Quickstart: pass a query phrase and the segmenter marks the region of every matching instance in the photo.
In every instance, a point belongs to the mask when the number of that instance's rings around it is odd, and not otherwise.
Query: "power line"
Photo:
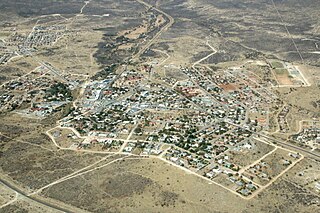
[[[278,9],[277,8],[275,2],[274,4],[274,0],[271,0],[274,8],[275,8],[276,11],[278,15],[286,30],[289,36],[293,43],[296,50],[300,57],[302,62],[304,63],[304,60],[301,53],[298,48],[293,38],[293,37],[289,31],[286,25],[286,24],[283,19]]]

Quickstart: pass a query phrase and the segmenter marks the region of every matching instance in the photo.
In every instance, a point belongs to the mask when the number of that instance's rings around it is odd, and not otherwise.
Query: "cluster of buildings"
[[[24,48],[26,48],[30,49],[39,47],[44,46],[51,46],[55,43],[65,34],[66,30],[66,26],[64,25],[60,25],[44,26],[38,25],[33,28],[32,32],[28,35],[23,44]]]
[[[0,65],[3,64],[7,63],[10,59],[16,55],[14,52],[3,52],[5,53],[1,53],[0,56]]]
[[[257,110],[272,105],[273,94],[253,82],[246,83],[245,78],[241,73],[236,78],[229,72],[218,72],[204,75],[202,70],[181,68],[187,79],[179,81],[172,81],[164,83],[157,81],[150,80],[149,68],[143,67],[141,71],[127,68],[117,74],[113,72],[105,73],[104,79],[99,81],[95,80],[86,84],[82,97],[77,102],[77,107],[66,117],[61,122],[61,126],[73,128],[83,136],[93,137],[108,140],[103,144],[108,149],[113,146],[112,141],[129,137],[127,142],[122,149],[123,152],[144,155],[162,155],[166,160],[211,179],[220,174],[233,176],[242,168],[230,159],[230,151],[250,153],[253,146],[251,142],[252,132],[261,130],[262,121],[257,118],[265,116],[265,111]],[[232,180],[236,186],[235,190],[242,195],[247,196],[257,189],[256,185],[245,178]],[[164,144],[168,144],[172,147],[164,152],[162,148]],[[90,143],[85,145],[90,148]]]
[[[182,167],[184,167],[193,171],[198,171],[202,169],[209,164],[209,161],[187,151],[185,151],[179,148],[170,148],[165,154],[165,158],[170,161]]]
[[[133,141],[127,143],[123,150],[123,152],[129,153],[133,153],[141,155],[147,155],[145,156],[152,155],[160,155],[163,151],[162,146],[164,145],[161,143],[157,143],[159,142],[154,143],[150,142],[139,142],[141,141],[133,142]]]
[[[107,151],[112,152],[119,151],[124,141],[110,138],[102,138],[97,137],[97,139],[84,140],[83,142],[77,144],[77,149],[91,149],[93,146],[97,150]]]
[[[28,115],[33,114],[31,115],[37,116],[44,117],[51,114],[54,110],[67,103],[72,101],[71,91],[68,84],[60,83],[45,67],[41,66],[26,75],[22,76],[17,79],[6,82],[1,87],[5,92],[0,97],[0,111],[9,111],[17,109],[21,109],[20,113]]]
[[[279,128],[280,132],[285,133],[289,131],[289,126],[287,122],[286,116],[288,115],[290,107],[286,105],[286,107],[285,105],[279,113],[278,116],[277,120],[278,119]]]
[[[29,34],[21,33],[16,32],[14,28],[12,33],[7,40],[0,43],[0,51],[3,51],[0,55],[0,64],[4,64],[8,62],[12,58],[15,56],[24,55],[30,55],[30,52],[34,52],[37,48],[41,47],[50,46],[54,45],[57,41],[65,35],[67,31],[66,25],[54,25],[50,26],[36,25],[33,29]]]
[[[290,137],[294,140],[303,145],[306,145],[316,149],[317,147],[319,150],[320,146],[320,122],[318,121],[310,121],[309,124],[302,128],[300,132]]]
[[[241,175],[230,175],[228,179],[233,183],[233,188],[235,188],[235,191],[244,196],[248,196],[250,195],[260,187],[254,183],[243,176]]]
[[[249,196],[259,187],[247,178],[236,173],[242,168],[231,160],[230,151],[239,152],[245,150],[249,155],[253,145],[250,141],[253,133],[263,129],[268,115],[268,108],[276,104],[276,96],[255,81],[247,79],[247,73],[236,70],[228,70],[207,73],[204,69],[179,67],[186,79],[178,80],[173,78],[153,79],[151,73],[153,68],[149,66],[136,67],[131,68],[125,67],[121,69],[110,69],[103,71],[103,79],[98,78],[84,84],[80,93],[81,97],[76,100],[67,116],[60,121],[59,126],[71,128],[87,139],[75,145],[79,149],[97,149],[111,152],[116,151],[141,155],[159,155],[168,161],[197,173],[209,179],[213,179],[217,176],[223,175],[235,185],[234,190],[244,196]],[[0,96],[0,110],[3,105],[10,106],[13,102],[20,106],[24,101],[30,104],[29,109],[20,111],[27,115],[31,114],[38,117],[44,117],[51,114],[60,107],[73,101],[71,92],[74,87],[50,65],[44,64],[33,72],[18,79],[5,83],[2,88],[9,92]],[[13,36],[11,42],[20,43],[21,49],[31,50],[37,47],[54,44],[66,31],[65,26],[36,26],[28,36],[23,38],[17,34]],[[267,179],[269,174],[257,173],[258,169],[256,164],[250,171],[260,177],[265,175]],[[169,144],[170,148],[164,151],[163,147]],[[122,43],[126,40],[124,36],[118,42]]]
[[[286,157],[283,153],[281,158],[279,157],[269,158],[265,158],[260,161],[254,165],[249,167],[245,172],[246,176],[247,176],[254,180],[257,179],[258,182],[263,184],[267,184],[270,180],[280,173],[283,170],[280,168],[285,168],[289,166],[296,160],[300,159],[301,157],[302,156],[297,153],[287,153]],[[279,168],[274,168],[275,166],[274,164],[278,164],[276,165]]]
[[[236,70],[232,71],[218,71],[209,73],[201,69],[194,69],[182,68],[182,71],[191,79],[186,84],[184,81],[181,89],[180,81],[174,85],[180,85],[179,90],[192,96],[191,99],[201,98],[203,102],[207,103],[208,97],[211,102],[208,102],[214,107],[215,111],[223,111],[227,116],[229,121],[233,123],[239,124],[245,119],[250,119],[250,122],[257,122],[259,129],[267,127],[268,114],[269,108],[276,104],[277,97],[267,89],[254,81],[248,81],[248,77],[244,76],[244,74]],[[201,89],[202,93],[196,92],[196,88]],[[202,106],[208,106],[206,104]],[[254,128],[258,130],[258,127]]]

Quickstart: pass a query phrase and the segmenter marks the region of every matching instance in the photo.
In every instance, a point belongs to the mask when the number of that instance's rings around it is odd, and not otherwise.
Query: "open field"
[[[249,150],[234,151],[230,151],[230,161],[235,164],[241,166],[241,167],[249,165],[255,161],[259,159],[274,149],[274,147],[268,144],[261,142],[252,140],[253,145],[252,148]]]
[[[258,184],[265,185],[273,178],[277,176],[296,160],[296,159],[290,156],[290,152],[283,150],[277,149],[271,154],[262,159],[255,165],[250,167],[245,171],[244,175],[248,177]]]
[[[10,176],[14,180],[21,183],[26,186],[29,190],[33,191],[53,181],[71,173],[102,158],[103,156],[88,154],[75,153],[70,151],[62,151],[56,152],[36,147],[31,145],[12,141],[7,143],[2,149],[1,164],[2,172]],[[21,156],[18,160],[16,157],[17,155]],[[28,150],[26,154],[25,150]]]
[[[2,212],[15,212],[13,213],[20,212],[29,212],[40,213],[44,212],[53,213],[60,213],[61,211],[54,210],[50,208],[32,201],[28,200],[20,200],[8,205],[7,205],[0,210]]]
[[[68,148],[73,145],[76,146],[82,142],[84,140],[82,139],[77,137],[72,131],[68,129],[64,129],[56,128],[57,129],[53,129],[50,131],[49,132],[55,139],[55,140],[60,147]]]
[[[2,184],[0,186],[1,191],[0,189],[0,206],[1,206],[12,200],[16,197],[16,193],[8,188]]]
[[[79,177],[55,186],[43,192],[44,196],[54,198],[85,209],[98,212],[108,210],[124,212],[133,211],[147,211],[147,210],[164,212],[173,211],[187,211],[196,212],[200,207],[204,211],[208,210],[212,207],[213,203],[219,202],[220,204],[217,210],[222,211],[228,204],[220,195],[231,197],[228,203],[233,202],[237,202],[240,198],[230,194],[225,190],[214,185],[210,185],[206,182],[198,179],[191,175],[185,174],[160,161],[151,159],[139,160],[128,159],[84,176],[88,180],[87,185],[81,185],[81,187],[71,187],[77,185],[82,178]],[[83,190],[86,190],[86,195],[91,194],[91,196],[85,196],[77,200],[71,199],[75,195],[79,196]],[[70,192],[69,197],[59,197],[62,189]],[[197,198],[191,195],[197,193]],[[212,189],[216,193],[209,193]],[[232,211],[238,212],[235,207]],[[241,208],[241,205],[236,207]]]

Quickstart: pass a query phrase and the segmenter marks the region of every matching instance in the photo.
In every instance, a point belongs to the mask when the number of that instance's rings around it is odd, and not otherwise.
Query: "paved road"
[[[60,212],[73,213],[73,212],[69,210],[64,208],[51,203],[46,202],[33,197],[27,195],[27,194],[16,187],[12,185],[7,181],[2,179],[0,179],[0,183],[6,186],[17,193],[21,196],[22,196],[35,202],[43,205],[52,209],[56,210]]]
[[[141,0],[135,0],[141,4],[145,5],[147,7],[151,8],[165,16],[169,21],[152,39],[148,42],[146,46],[142,48],[139,52],[132,57],[133,60],[138,59],[140,56],[142,54],[154,43],[156,39],[160,37],[160,36],[164,31],[168,29],[172,26],[174,22],[174,18],[168,14],[161,10],[157,8],[152,5],[145,2]]]
[[[282,142],[281,140],[270,137],[260,133],[255,133],[257,134],[268,139],[275,141],[276,143],[286,147],[289,147],[307,154],[317,158],[320,159],[320,154],[315,153],[313,152],[300,147],[289,143]]]
[[[298,150],[304,153],[309,155],[310,156],[315,157],[319,159],[320,159],[320,154],[315,153],[313,152],[300,147],[289,143],[284,142],[280,140],[269,136],[258,132],[253,132],[255,131],[247,130],[254,134],[264,138],[266,138],[277,143],[278,144],[285,147],[289,147],[293,149]],[[241,127],[239,128],[245,129],[245,128],[239,125],[229,122],[225,121],[228,123],[234,126]]]

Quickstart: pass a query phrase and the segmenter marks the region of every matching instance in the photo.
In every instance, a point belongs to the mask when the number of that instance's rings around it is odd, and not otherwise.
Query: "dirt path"
[[[299,159],[293,163],[284,170],[279,174],[275,177],[271,179],[271,181],[267,184],[263,186],[262,186],[259,188],[254,192],[253,193],[250,197],[250,199],[254,198],[257,195],[262,191],[268,187],[276,181],[284,174],[297,164],[299,162],[304,159],[304,156],[301,156],[300,159]]]
[[[80,14],[83,14],[83,11],[86,6],[90,3],[90,1],[86,1],[83,3],[85,3],[81,9],[80,10]]]
[[[156,66],[160,66],[166,62],[166,61],[170,59],[171,56],[166,52],[161,50],[156,49],[152,49],[155,51],[163,54],[167,56],[163,61],[156,65]]]
[[[39,193],[43,191],[43,190],[52,186],[68,180],[74,178],[88,173],[104,167],[128,157],[129,156],[126,156],[116,159],[101,166],[95,167],[91,169],[87,169],[105,160],[112,156],[108,156],[94,163],[79,170],[71,174],[61,178],[47,185],[42,187],[34,192],[29,194],[28,196],[31,196]]]
[[[206,42],[206,46],[207,45],[211,48],[213,52],[210,54],[204,57],[196,62],[192,65],[192,68],[195,68],[196,65],[201,63],[203,61],[209,58],[213,55],[217,53],[218,52],[215,48],[210,45],[208,39]]]
[[[271,151],[267,153],[257,160],[250,164],[240,169],[239,172],[241,174],[251,167],[255,165],[261,161],[261,160],[275,152],[278,148],[277,147],[273,147],[275,148]]]

